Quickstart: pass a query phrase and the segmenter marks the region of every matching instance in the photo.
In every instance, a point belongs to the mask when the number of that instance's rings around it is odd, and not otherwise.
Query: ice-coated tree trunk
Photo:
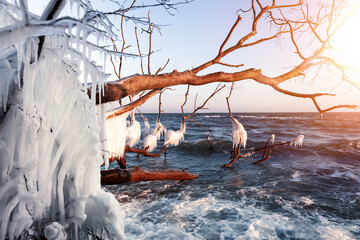
[[[30,32],[39,23],[26,23],[26,19],[17,20],[12,16],[22,16],[25,9],[12,6],[0,12],[4,21],[0,23],[0,36],[5,36],[7,31],[14,30],[16,35],[6,35],[13,44],[3,44],[0,48],[0,81],[1,87],[0,96],[2,108],[0,122],[0,213],[0,239],[24,239],[31,234],[38,240],[45,226],[57,226],[65,231],[68,239],[87,239],[90,235],[103,239],[124,239],[124,214],[114,196],[101,190],[100,177],[100,166],[103,162],[101,142],[99,135],[101,129],[98,123],[95,102],[89,99],[80,81],[79,61],[89,65],[84,68],[91,72],[92,82],[96,84],[104,81],[104,74],[69,48],[69,38],[62,33],[63,26],[48,25],[50,31]],[[46,35],[39,59],[39,33]],[[18,31],[20,26],[26,31]],[[46,229],[52,234],[53,229]],[[55,16],[51,9],[48,12]],[[75,26],[66,23],[70,28]]]

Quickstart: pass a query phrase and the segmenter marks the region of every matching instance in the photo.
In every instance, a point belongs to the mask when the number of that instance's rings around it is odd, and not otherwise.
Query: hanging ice
[[[233,148],[238,146],[241,142],[241,144],[244,148],[246,147],[247,137],[247,133],[242,124],[238,122],[235,118],[231,118],[232,122],[232,132],[233,144]]]
[[[161,123],[159,119],[158,118],[155,125],[156,137],[157,135],[157,140],[160,140],[161,136],[165,135],[167,130],[163,124]]]
[[[106,131],[106,135],[101,141],[103,144],[104,153],[107,152],[110,156],[115,158],[122,157],[124,154],[125,145],[126,137],[126,119],[129,113],[125,113],[117,116],[113,116],[112,110],[120,107],[119,102],[113,102],[102,105],[107,105],[106,112],[107,112],[106,117],[105,127]]]
[[[275,142],[275,134],[272,134],[270,140],[270,141],[274,146]]]
[[[303,141],[304,139],[304,135],[300,135],[294,139],[290,142],[290,146],[298,147],[296,146],[302,146]]]
[[[165,137],[164,142],[164,146],[171,145],[175,146],[179,145],[179,144],[184,138],[184,134],[186,130],[186,126],[184,121],[181,125],[180,130],[175,131],[171,130],[167,131]]]
[[[140,139],[141,135],[141,127],[139,122],[135,120],[135,114],[133,111],[131,114],[131,119],[130,124],[126,129],[126,145],[128,145],[131,147],[138,143]]]
[[[89,71],[96,79],[93,84],[104,81],[105,76],[90,60],[78,54],[69,46],[69,42],[64,32],[73,22],[65,20],[59,25],[46,25],[50,22],[43,23],[45,27],[41,28],[41,22],[25,24],[15,17],[23,16],[22,11],[10,2],[1,1],[1,8],[7,4],[12,7],[0,11],[1,17],[5,21],[0,21],[0,39],[6,39],[5,29],[15,31],[0,45],[0,101],[1,105],[0,122],[0,239],[22,239],[32,225],[41,229],[32,230],[38,239],[42,229],[48,222],[59,222],[48,225],[46,232],[48,239],[61,239],[62,226],[68,239],[87,239],[90,233],[102,239],[124,239],[124,214],[114,196],[101,190],[100,181],[100,166],[103,161],[103,151],[100,136],[100,129],[96,115],[95,99],[90,100],[79,79],[81,72],[79,71],[80,61],[87,66]],[[38,60],[38,35],[46,35],[40,58]],[[121,154],[121,149],[114,149],[110,143],[110,150]]]

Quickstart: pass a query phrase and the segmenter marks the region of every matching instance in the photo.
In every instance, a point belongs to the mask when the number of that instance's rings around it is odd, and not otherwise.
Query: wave
[[[303,119],[303,117],[295,116],[275,116],[259,115],[261,116],[255,115],[236,115],[236,118],[245,118],[262,119],[266,119],[279,120],[296,119],[301,119],[299,120]]]
[[[283,198],[278,198],[273,207],[282,209],[288,214],[282,214],[281,211],[275,212],[263,206],[268,200],[274,198],[268,192],[258,188],[243,188],[240,194],[236,199],[231,201],[224,197],[224,192],[219,191],[215,193],[199,197],[194,193],[204,191],[194,187],[187,186],[181,193],[171,197],[143,198],[123,203],[122,206],[126,213],[125,231],[128,239],[255,239],[262,239],[266,236],[272,236],[276,239],[331,239],[352,239],[359,229],[356,222],[346,221],[331,221],[327,216],[315,211],[309,216],[303,213],[308,207],[316,207],[317,202],[307,196],[302,196],[290,201]],[[255,196],[263,197],[257,199],[248,194],[249,190]],[[155,193],[147,192],[148,196]],[[123,193],[119,192],[120,198]]]
[[[203,115],[203,117],[208,118],[218,118],[225,117],[225,115]]]

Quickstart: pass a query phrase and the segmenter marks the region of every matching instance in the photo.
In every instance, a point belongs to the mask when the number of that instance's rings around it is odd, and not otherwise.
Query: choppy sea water
[[[276,134],[276,142],[291,140],[301,134],[305,135],[303,146],[298,148],[286,146],[273,149],[271,158],[257,165],[251,163],[261,158],[262,152],[252,157],[237,160],[232,167],[225,169],[221,167],[230,161],[230,151],[232,147],[231,134],[231,122],[227,114],[198,114],[195,122],[187,122],[187,129],[184,140],[180,146],[168,148],[166,165],[163,158],[137,158],[133,155],[127,154],[128,167],[140,166],[147,169],[182,169],[200,175],[197,179],[189,181],[164,181],[132,183],[116,186],[109,186],[105,188],[114,194],[126,212],[125,229],[128,239],[342,239],[360,239],[360,113],[327,113],[322,120],[317,113],[238,113],[234,115],[244,126],[248,133],[247,149],[241,150],[243,154],[253,148],[262,147],[271,134]],[[181,122],[181,114],[162,114],[162,123],[169,129],[178,130]],[[158,114],[145,114],[153,127]],[[208,133],[216,152],[210,149],[206,139]],[[142,120],[137,116],[138,121],[143,125]]]

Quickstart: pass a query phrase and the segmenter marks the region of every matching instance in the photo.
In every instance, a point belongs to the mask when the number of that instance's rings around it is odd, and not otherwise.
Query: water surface
[[[140,166],[149,169],[182,169],[200,175],[197,179],[189,181],[167,181],[143,182],[107,187],[118,199],[126,213],[125,229],[128,239],[342,239],[360,239],[360,113],[328,113],[323,120],[317,113],[239,113],[234,115],[244,126],[248,133],[247,149],[242,150],[242,154],[254,147],[262,147],[272,134],[276,134],[276,142],[291,140],[301,134],[305,135],[303,146],[298,148],[286,146],[273,149],[271,158],[257,165],[251,163],[261,158],[262,153],[245,159],[240,159],[230,168],[225,169],[220,167],[230,161],[230,151],[232,147],[231,132],[231,122],[227,114],[198,114],[195,122],[188,122],[184,141],[179,147],[170,147],[167,152],[167,160],[165,165],[164,158],[138,158],[128,153],[128,167]],[[162,114],[162,122],[168,129],[179,130],[181,121],[181,114]],[[158,114],[145,114],[153,127]],[[216,152],[210,149],[206,139],[208,133]],[[163,141],[159,141],[159,149],[162,145]],[[143,126],[142,120],[137,117]]]

